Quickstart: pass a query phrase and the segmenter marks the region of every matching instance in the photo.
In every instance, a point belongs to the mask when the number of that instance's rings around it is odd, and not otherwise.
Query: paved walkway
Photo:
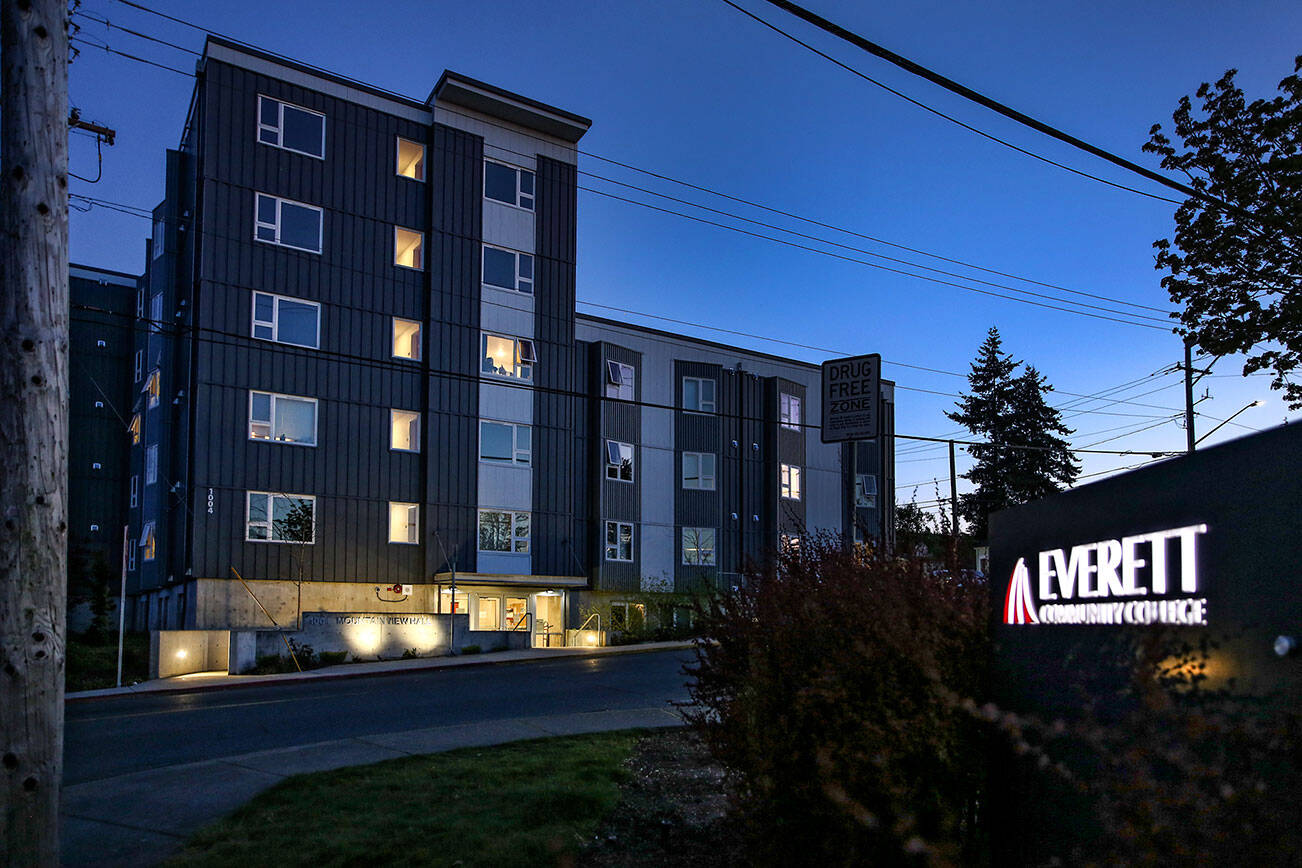
[[[197,830],[243,804],[258,793],[289,776],[473,746],[493,745],[524,739],[642,727],[682,726],[682,717],[671,708],[660,706],[513,718],[340,739],[137,772],[65,787],[62,794],[62,841],[64,865],[126,866],[159,865]],[[592,649],[540,649],[478,656],[359,664],[285,675],[241,676],[205,673],[104,691],[88,691],[68,696],[74,701],[160,690],[190,691],[301,680],[410,672],[421,669],[646,652],[686,647],[686,643],[659,643],[643,645]]]

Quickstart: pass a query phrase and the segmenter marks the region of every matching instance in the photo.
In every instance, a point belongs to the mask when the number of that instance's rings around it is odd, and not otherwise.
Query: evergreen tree
[[[968,376],[970,392],[962,396],[955,411],[945,414],[987,443],[967,447],[976,463],[963,475],[976,489],[960,496],[960,512],[975,540],[988,538],[988,516],[995,511],[1043,497],[1073,482],[1080,469],[1065,438],[1073,432],[1062,424],[1060,413],[1045,402],[1044,393],[1052,389],[1034,367],[1027,367],[1020,376],[1014,376],[1021,363],[1003,351],[998,329],[991,327]],[[1009,447],[1010,445],[1042,447],[1036,450]]]

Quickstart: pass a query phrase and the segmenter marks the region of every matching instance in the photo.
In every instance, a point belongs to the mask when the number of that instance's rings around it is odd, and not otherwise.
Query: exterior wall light
[[[1291,636],[1280,635],[1275,638],[1273,645],[1273,649],[1276,655],[1282,658],[1287,656],[1295,651],[1297,647],[1297,640]]]

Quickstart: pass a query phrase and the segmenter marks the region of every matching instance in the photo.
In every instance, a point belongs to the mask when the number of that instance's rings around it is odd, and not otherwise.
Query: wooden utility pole
[[[63,742],[67,521],[68,353],[67,79],[68,45],[66,0],[1,0],[0,7],[0,301],[0,764],[0,862],[8,866],[54,866],[59,865],[58,814]]]

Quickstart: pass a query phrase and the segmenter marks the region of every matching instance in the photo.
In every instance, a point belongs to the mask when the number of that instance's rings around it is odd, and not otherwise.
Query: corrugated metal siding
[[[481,261],[483,140],[478,137],[436,123],[433,150],[434,217],[430,262],[434,282],[426,341],[430,370],[428,393],[429,446],[426,535],[432,574],[450,569],[447,559],[455,558],[457,570],[471,572],[477,567],[478,379]]]
[[[675,487],[674,568],[675,587],[681,591],[690,590],[710,581],[724,568],[722,558],[723,540],[740,522],[724,521],[725,480],[721,471],[726,456],[732,449],[725,449],[722,436],[724,417],[734,403],[727,394],[736,373],[726,374],[720,365],[689,361],[675,360],[673,370],[674,381],[675,477],[671,482]],[[682,531],[684,527],[716,528],[716,566],[683,565]],[[682,452],[714,453],[716,457],[716,487],[714,491],[684,489],[682,485]],[[683,380],[687,376],[715,381],[716,413],[708,414],[683,412]],[[729,548],[735,553],[736,540]]]
[[[576,166],[539,156],[537,160],[535,323],[535,344],[538,360],[534,374],[533,532],[532,569],[537,575],[574,575],[585,570],[579,559],[582,547],[576,545],[576,522],[584,515],[579,509],[583,481],[580,474],[583,440],[575,421],[582,417],[582,407],[574,394],[576,365],[574,327],[577,209]]]
[[[594,385],[597,392],[604,396],[606,383],[606,361],[613,361],[632,366],[634,370],[634,403],[617,400],[600,400],[600,417],[596,447],[596,459],[591,466],[600,496],[599,524],[596,529],[601,567],[595,588],[612,591],[636,592],[641,586],[641,552],[644,534],[640,525],[642,480],[641,407],[637,402],[642,400],[644,367],[640,353],[608,343],[602,343],[600,363]],[[605,561],[605,520],[632,522],[635,526],[632,562]],[[606,440],[613,440],[634,445],[634,484],[608,480],[606,476]]]
[[[801,467],[801,500],[788,500],[780,498],[780,467],[778,477],[779,495],[776,532],[769,545],[775,545],[779,534],[799,535],[805,533],[807,526],[807,503],[811,478],[808,467],[804,429],[794,430],[782,427],[780,423],[780,395],[784,393],[798,397],[802,411],[808,406],[805,385],[783,378],[770,378],[766,390],[766,418],[771,418],[773,422],[766,426],[774,443],[777,463]]]
[[[748,372],[738,372],[738,380],[741,439],[741,521],[743,537],[742,548],[743,564],[747,559],[757,563],[768,556],[774,545],[773,524],[777,508],[778,471],[776,459],[765,446],[765,417],[764,384],[757,376]]]

